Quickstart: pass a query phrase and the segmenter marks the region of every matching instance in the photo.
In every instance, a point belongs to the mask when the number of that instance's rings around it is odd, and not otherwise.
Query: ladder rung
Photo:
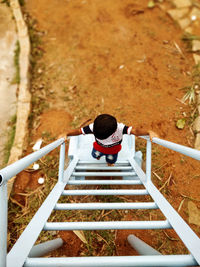
[[[62,196],[75,195],[94,195],[148,195],[148,191],[145,189],[136,189],[134,190],[64,190],[62,194]]]
[[[145,267],[152,266],[160,266],[158,267],[165,266],[194,266],[198,265],[198,264],[192,255],[147,255],[143,256],[116,256],[82,257],[72,257],[52,258],[54,257],[46,258],[27,258],[27,259],[24,265],[26,267],[31,267],[36,266],[45,267],[49,266],[53,267],[62,266],[69,267],[73,266],[77,267],[103,267],[107,266],[126,267],[131,267],[129,266],[135,267],[141,266]]]
[[[112,166],[114,167],[110,166],[93,166],[87,165],[83,165],[81,166],[76,166],[76,168],[74,169],[79,170],[132,170],[134,169],[130,166]]]
[[[69,180],[68,183],[70,185],[139,185],[143,183],[138,179],[136,180]]]
[[[99,162],[95,161],[97,162],[83,161],[78,161],[77,165],[78,163],[78,165],[83,164],[98,165],[102,166],[103,165],[107,166],[108,165],[104,162]],[[117,161],[115,164],[115,166],[122,165],[129,165],[130,167],[130,163],[127,159],[127,161]]]
[[[47,222],[44,227],[43,230],[47,231],[56,230],[111,230],[126,229],[124,230],[131,229],[166,229],[171,228],[171,227],[170,223],[166,220],[164,221],[114,221],[94,222]]]
[[[54,210],[100,210],[119,209],[157,209],[158,207],[156,203],[154,202],[145,202],[127,203],[103,203],[97,202],[99,203],[69,203],[71,204],[65,203],[57,203],[54,208]]]
[[[85,176],[83,177],[88,176],[86,177],[91,176],[132,176],[136,175],[135,172],[73,172],[72,176],[80,177],[81,176]]]

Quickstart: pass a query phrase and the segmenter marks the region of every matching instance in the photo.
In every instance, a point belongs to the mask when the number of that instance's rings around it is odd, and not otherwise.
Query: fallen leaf
[[[183,119],[179,119],[176,123],[176,127],[179,129],[183,129],[185,126],[185,124],[186,122],[184,118]]]
[[[191,201],[189,201],[188,204],[189,219],[189,223],[190,223],[200,226],[200,211],[195,204]]]
[[[155,7],[155,2],[152,0],[150,1],[149,1],[147,6],[149,7],[147,8],[151,8]]]

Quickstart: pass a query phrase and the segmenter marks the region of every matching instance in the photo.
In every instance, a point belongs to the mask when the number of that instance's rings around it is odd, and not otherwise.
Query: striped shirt
[[[102,140],[95,137],[95,141],[93,144],[93,146],[96,150],[105,154],[114,154],[118,153],[121,149],[121,145],[123,137],[123,134],[130,134],[132,127],[129,127],[125,125],[122,123],[117,123],[117,128],[115,132],[107,138]],[[83,134],[93,134],[93,123],[81,128],[82,135]]]

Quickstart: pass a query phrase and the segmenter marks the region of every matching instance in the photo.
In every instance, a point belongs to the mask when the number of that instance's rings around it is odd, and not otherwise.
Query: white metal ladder
[[[93,135],[71,137],[69,150],[68,154],[70,158],[70,162],[68,168],[64,171],[64,161],[65,147],[64,140],[60,139],[36,152],[5,168],[0,171],[0,198],[2,205],[0,212],[0,236],[2,237],[0,243],[0,261],[2,267],[6,267],[61,266],[138,266],[191,266],[200,265],[200,240],[198,237],[178,214],[156,188],[151,181],[151,143],[147,136],[146,173],[141,169],[141,152],[135,152],[135,141],[134,136],[129,136],[125,135],[122,145],[123,149],[119,154],[118,160],[114,167],[108,167],[105,163],[104,159],[97,160],[93,159],[91,155]],[[165,229],[168,228],[173,228],[187,247],[191,254],[187,255],[160,255],[147,248],[147,255],[135,256],[79,257],[53,258],[44,258],[40,257],[52,249],[55,249],[62,245],[62,240],[58,239],[34,246],[35,243],[41,231],[64,230],[101,230],[134,229]],[[60,156],[59,175],[58,182],[31,221],[7,256],[6,246],[7,204],[6,183],[12,176],[19,172],[32,163],[46,154],[61,144]],[[118,221],[66,222],[48,222],[48,218],[53,210],[89,210],[123,209],[160,209],[166,218],[166,220],[156,221]],[[147,195],[148,193],[155,202],[111,203],[58,203],[60,196],[72,195]],[[137,189],[83,190],[65,190],[65,185],[136,185],[143,184],[145,189]],[[172,149],[194,158],[200,161],[200,152],[196,150],[182,146],[156,138],[154,138],[153,142]],[[101,175],[102,177],[111,176],[117,178],[112,180],[100,180]],[[85,179],[85,177],[90,177],[94,179]],[[142,251],[142,245],[138,244]]]

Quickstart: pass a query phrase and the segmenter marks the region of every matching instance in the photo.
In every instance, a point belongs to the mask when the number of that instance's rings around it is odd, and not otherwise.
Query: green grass
[[[4,3],[8,6],[10,6],[10,4],[9,0],[2,0],[1,3]]]
[[[14,115],[11,119],[9,123],[11,128],[8,135],[8,139],[4,148],[4,164],[7,164],[10,156],[10,151],[12,147],[14,141],[16,126],[16,115]]]
[[[20,82],[20,68],[19,64],[20,48],[20,44],[18,40],[16,43],[16,46],[14,52],[14,64],[15,68],[16,72],[15,70],[15,75],[11,83],[14,84],[19,84]]]
[[[196,40],[200,40],[200,36],[195,35],[188,33],[184,33],[181,39],[182,39],[183,43],[184,41],[189,52],[190,51],[192,50],[192,41]]]

